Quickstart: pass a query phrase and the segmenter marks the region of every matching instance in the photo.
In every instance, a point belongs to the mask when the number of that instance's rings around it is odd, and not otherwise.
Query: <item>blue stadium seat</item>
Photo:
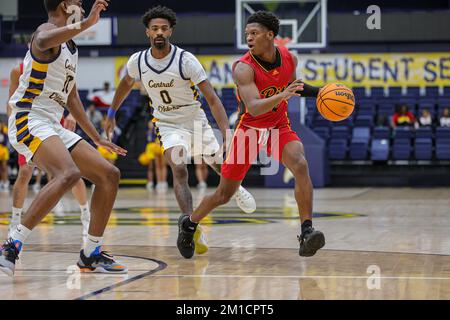
[[[436,129],[436,140],[439,139],[450,139],[450,128],[447,128],[439,127],[437,128]]]
[[[367,157],[368,149],[370,138],[370,128],[366,127],[357,127],[353,129],[353,133],[350,145],[350,150],[349,155],[350,159],[355,160],[365,160]]]
[[[412,139],[414,135],[414,131],[409,127],[404,126],[406,127],[399,127],[395,128],[394,133],[394,139]]]
[[[329,127],[331,122],[322,117],[323,116],[317,115],[313,120],[313,127]]]
[[[359,106],[367,104],[377,105],[376,104],[378,100],[371,97],[366,97],[364,98],[356,99],[356,105]]]
[[[433,135],[432,128],[430,127],[419,127],[421,128],[417,128],[415,132],[416,139],[421,138],[425,138],[432,139]]]
[[[439,98],[438,98],[437,102],[438,108],[446,107],[450,107],[450,97],[441,97]]]
[[[395,110],[395,104],[393,103],[383,103],[385,104],[380,104],[378,108],[378,115],[391,116],[394,114]]]
[[[420,96],[420,87],[412,86],[414,87],[407,87],[406,94],[407,97],[415,98]]]
[[[397,103],[400,104],[404,104],[408,105],[413,110],[418,102],[418,98],[403,97],[399,99]]]
[[[355,121],[355,126],[362,127],[373,127],[374,122],[373,115],[369,114],[365,115],[366,114],[358,114]]]
[[[415,141],[415,146],[414,153],[416,160],[432,160],[433,146],[432,139],[430,138],[416,138]]]
[[[330,128],[328,127],[315,127],[313,130],[316,134],[326,141],[330,138]]]
[[[353,87],[352,90],[356,98],[361,98],[366,97],[366,89],[363,87]]]
[[[443,96],[449,98],[450,98],[450,86],[445,86],[443,92]]]
[[[343,127],[332,127],[331,136],[331,138],[339,139],[343,139],[348,140],[350,137],[350,132],[348,127],[341,126]]]
[[[376,127],[373,132],[373,139],[385,140],[389,140],[391,136],[390,128],[386,127]]]
[[[389,87],[388,93],[389,97],[398,97],[402,96],[402,88],[397,86],[393,87]]]
[[[394,141],[392,151],[392,158],[395,160],[409,160],[411,156],[412,148],[410,139],[394,139]]]
[[[436,138],[436,159],[439,160],[450,160],[450,139],[444,138],[439,138],[441,139]]]
[[[347,118],[343,120],[335,122],[333,122],[333,125],[337,127],[342,126],[348,127],[352,127],[353,125],[353,115],[352,115]]]
[[[421,114],[423,109],[428,109],[431,115],[431,117],[435,117],[436,113],[436,108],[435,110],[434,104],[420,102],[418,107],[417,114],[419,117]]]
[[[389,153],[390,149],[389,140],[385,139],[374,139],[373,141],[372,139],[371,149],[370,154],[371,152],[371,157],[370,155],[371,160],[376,161],[387,161],[389,158]]]
[[[372,87],[371,90],[371,96],[374,97],[383,97],[385,96],[384,92],[384,88],[382,87]]]
[[[346,158],[348,146],[348,140],[344,139],[335,138],[334,137],[330,139],[329,144],[329,158],[332,160],[343,160]]]
[[[439,95],[439,87],[437,86],[429,86],[425,87],[425,96],[428,97],[438,97]]]
[[[365,141],[369,141],[371,136],[371,132],[369,127],[356,127],[353,129],[352,136],[352,140]]]

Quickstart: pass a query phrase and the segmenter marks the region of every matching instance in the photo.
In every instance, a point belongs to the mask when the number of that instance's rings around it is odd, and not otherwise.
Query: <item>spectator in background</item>
[[[400,105],[400,107],[397,112],[393,115],[392,120],[392,127],[395,128],[400,126],[407,127],[413,127],[416,121],[415,117],[412,112],[410,112],[407,105],[403,104],[404,105]]]
[[[103,116],[101,112],[97,110],[95,104],[91,103],[86,111],[88,119],[89,119],[97,130],[98,131],[100,132],[102,130],[102,126]]]
[[[7,164],[10,156],[9,151],[7,146],[8,140],[8,128],[6,123],[1,122],[0,125],[0,180],[1,178],[0,185],[0,191],[9,191],[9,185],[8,168]]]
[[[448,107],[444,109],[442,115],[440,119],[440,126],[443,127],[450,127],[450,110]]]
[[[106,111],[110,106],[112,103],[115,94],[115,90],[112,90],[109,82],[105,82],[104,85],[103,89],[89,94],[87,98],[90,101],[100,110]]]
[[[389,127],[389,120],[387,116],[385,115],[378,115],[376,119],[376,126],[379,127]]]
[[[416,123],[416,128],[421,127],[431,127],[433,124],[433,119],[432,119],[430,111],[428,109],[424,109],[421,111],[421,115]]]

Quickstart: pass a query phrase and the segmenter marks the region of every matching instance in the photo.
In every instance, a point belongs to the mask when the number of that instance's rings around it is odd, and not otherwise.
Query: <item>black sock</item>
[[[198,223],[192,222],[190,218],[190,217],[184,221],[183,225],[183,229],[189,230],[191,231],[195,231],[197,227]]]
[[[310,220],[306,220],[302,223],[301,228],[301,233],[304,234],[307,229],[312,228],[312,221]]]

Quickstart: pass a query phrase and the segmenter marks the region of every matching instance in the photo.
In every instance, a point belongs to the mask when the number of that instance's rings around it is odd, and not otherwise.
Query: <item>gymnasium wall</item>
[[[298,75],[309,83],[319,86],[329,82],[339,82],[351,86],[364,86],[368,87],[377,86],[417,86],[421,87],[428,86],[450,86],[450,52],[438,52],[434,53],[400,53],[378,54],[299,54],[299,62]],[[100,88],[105,81],[110,81],[115,87],[123,75],[128,57],[109,57],[87,58],[80,58],[78,76],[78,88],[82,90],[91,90],[95,88]],[[197,55],[200,61],[207,71],[210,80],[216,88],[233,87],[232,72],[232,63],[241,57],[237,55]],[[0,101],[7,101],[9,81],[9,73],[12,68],[20,63],[20,58],[6,58],[0,60]],[[0,104],[0,113],[5,113],[5,104]]]

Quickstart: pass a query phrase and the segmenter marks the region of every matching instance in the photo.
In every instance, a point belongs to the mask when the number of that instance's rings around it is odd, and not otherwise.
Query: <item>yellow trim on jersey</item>
[[[17,130],[16,136],[20,135],[22,133],[28,129],[28,127],[26,124],[25,126],[18,131]]]
[[[28,89],[25,91],[33,94],[35,94],[40,95],[42,92],[42,90],[36,89]]]
[[[30,134],[29,134],[23,138],[19,141],[17,142],[22,143],[24,143],[22,142],[26,140],[32,135]]]
[[[40,72],[47,72],[48,70],[49,64],[43,64],[38,62],[34,60],[32,62],[32,69],[33,69]]]
[[[34,154],[39,147],[42,142],[38,137],[34,137],[34,138],[31,143],[30,142],[29,148],[33,154]]]
[[[21,97],[20,102],[28,103],[26,102],[31,103],[32,103],[34,99],[28,98],[22,98]]]
[[[32,77],[30,77],[29,80],[29,82],[31,82],[35,84],[44,84],[45,80],[46,79],[39,79]]]
[[[16,126],[22,123],[23,123],[23,122],[28,120],[28,114],[16,120],[15,125],[16,123]]]

